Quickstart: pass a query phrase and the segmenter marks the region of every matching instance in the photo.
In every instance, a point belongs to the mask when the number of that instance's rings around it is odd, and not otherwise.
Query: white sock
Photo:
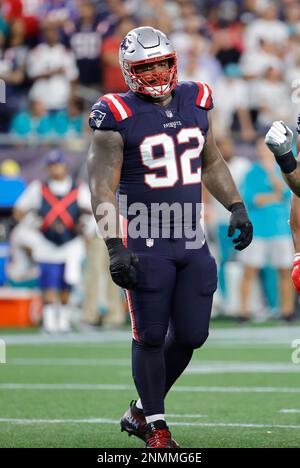
[[[46,332],[50,333],[54,333],[58,331],[58,322],[56,306],[55,304],[45,304],[43,308],[43,327]]]
[[[164,414],[156,414],[154,415],[144,417],[146,418],[146,420],[147,424],[157,421],[157,420],[161,420],[165,421],[165,418]]]
[[[71,310],[69,306],[64,304],[59,304],[58,307],[58,313],[59,331],[62,332],[69,332],[71,328]]]
[[[142,407],[141,399],[138,399],[136,403],[136,407],[141,410],[143,410],[143,405]]]

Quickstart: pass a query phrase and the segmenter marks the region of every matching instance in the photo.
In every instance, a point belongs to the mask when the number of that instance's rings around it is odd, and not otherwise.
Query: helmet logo
[[[120,46],[120,47],[122,51],[122,52],[126,52],[127,48],[128,50],[128,45],[127,38],[125,37],[122,42]]]

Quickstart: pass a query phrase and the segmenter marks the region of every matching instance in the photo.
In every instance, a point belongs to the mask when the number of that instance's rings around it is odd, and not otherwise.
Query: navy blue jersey
[[[120,133],[124,142],[124,157],[118,194],[127,195],[128,206],[133,203],[140,202],[150,208],[151,203],[188,203],[195,204],[201,202],[201,171],[202,151],[208,127],[208,111],[213,108],[213,101],[210,87],[204,83],[188,82],[181,82],[174,88],[172,101],[165,108],[151,101],[143,98],[131,91],[123,94],[109,94],[101,97],[94,105],[89,119],[89,126],[95,130],[114,130]]]

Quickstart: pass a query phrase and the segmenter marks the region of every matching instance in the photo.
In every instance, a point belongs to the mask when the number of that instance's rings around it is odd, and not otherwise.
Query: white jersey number
[[[173,187],[179,179],[179,174],[176,155],[174,139],[165,133],[146,137],[140,146],[140,152],[143,164],[151,170],[164,169],[166,175],[159,175],[155,173],[149,173],[145,175],[145,183],[152,188],[166,188]],[[181,129],[177,135],[177,143],[182,144],[189,143],[191,139],[198,139],[198,147],[185,150],[179,157],[180,161],[182,180],[183,185],[187,185],[200,183],[201,179],[201,167],[196,172],[192,172],[191,164],[191,160],[198,158],[200,156],[205,140],[199,128],[187,128]],[[154,156],[154,147],[163,147],[163,156],[158,157]]]

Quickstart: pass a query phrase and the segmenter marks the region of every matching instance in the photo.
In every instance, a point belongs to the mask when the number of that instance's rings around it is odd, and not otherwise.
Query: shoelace
[[[151,435],[148,439],[147,442],[149,446],[154,447],[166,447],[166,446],[170,439],[170,433],[167,429],[164,429],[160,430],[154,430]]]

